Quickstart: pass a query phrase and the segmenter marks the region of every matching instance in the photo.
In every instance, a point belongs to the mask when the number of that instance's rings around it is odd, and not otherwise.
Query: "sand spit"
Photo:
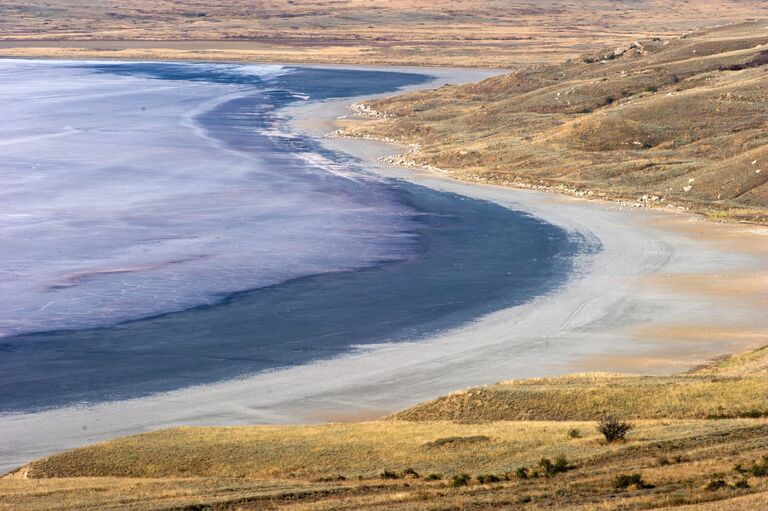
[[[374,141],[327,139],[326,146],[358,156],[374,172],[450,192],[487,200],[534,215],[602,245],[601,252],[581,255],[573,279],[557,291],[521,306],[495,313],[463,327],[424,341],[364,347],[345,357],[213,385],[195,387],[141,399],[26,414],[0,415],[0,469],[11,469],[46,454],[108,438],[177,425],[218,425],[300,423],[379,415],[458,389],[503,380],[590,370],[616,370],[652,374],[666,374],[684,370],[719,355],[754,345],[756,337],[768,330],[768,319],[751,293],[746,300],[729,293],[701,292],[693,286],[670,286],[653,282],[674,275],[697,275],[701,280],[768,270],[768,257],[744,238],[731,244],[721,236],[708,237],[706,229],[694,232],[665,225],[670,217],[683,224],[701,221],[697,217],[572,198],[547,193],[457,182],[431,173],[392,168],[377,162],[378,157],[394,152],[390,145]],[[319,137],[332,130],[334,118],[346,115],[348,100],[306,104],[289,110],[297,129]],[[481,78],[476,71],[430,70],[439,83],[457,83]],[[713,333],[697,340],[685,328],[677,335],[643,337],[656,325],[698,328]],[[751,333],[745,336],[731,335],[735,331]]]

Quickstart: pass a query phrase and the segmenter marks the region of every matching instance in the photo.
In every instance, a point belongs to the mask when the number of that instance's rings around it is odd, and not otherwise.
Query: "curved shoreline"
[[[195,387],[150,397],[77,409],[60,409],[36,414],[0,416],[0,427],[6,434],[0,446],[5,455],[2,468],[10,468],[50,452],[111,437],[176,425],[215,425],[299,423],[374,417],[457,389],[506,379],[558,374],[582,370],[619,369],[623,359],[656,361],[631,367],[630,372],[662,373],[679,371],[723,353],[746,349],[748,342],[724,337],[710,339],[692,349],[691,342],[638,337],[634,328],[674,324],[721,328],[767,328],[766,319],[743,303],[719,301],[717,297],[687,291],[678,293],[645,284],[652,277],[685,272],[703,274],[731,271],[767,271],[765,258],[715,246],[677,230],[655,224],[670,220],[669,214],[554,196],[546,193],[464,183],[441,177],[388,168],[375,162],[376,156],[391,151],[385,144],[347,140],[328,140],[323,143],[359,157],[372,171],[525,211],[603,244],[603,252],[581,256],[578,276],[557,291],[518,307],[493,313],[473,323],[425,341],[366,346],[349,356],[219,384]],[[290,112],[300,130],[318,135],[343,109],[348,100],[312,104]],[[713,307],[717,307],[719,317],[713,317]]]
[[[326,97],[386,90],[393,92],[403,84],[424,83],[428,78],[420,74],[317,70],[313,67],[280,71],[281,86],[256,84],[236,93],[229,92],[218,101],[208,99],[191,113],[181,110],[182,123],[198,133],[215,147],[251,163],[254,173],[228,187],[237,200],[242,192],[246,202],[286,205],[266,220],[245,210],[239,238],[259,237],[264,247],[253,247],[253,263],[248,272],[236,267],[231,272],[264,273],[264,286],[210,294],[208,302],[121,321],[94,327],[46,330],[8,337],[0,345],[9,352],[0,361],[0,414],[32,413],[79,404],[132,399],[189,387],[216,383],[344,355],[356,345],[421,339],[458,326],[489,313],[519,305],[554,289],[569,279],[571,255],[581,250],[581,240],[526,214],[486,202],[374,176],[339,154],[331,154],[312,139],[295,134],[276,111],[300,102],[293,98]],[[253,80],[245,70],[208,66],[116,63],[92,68],[97,73],[157,78],[165,82],[181,79],[183,88],[189,87],[187,78],[226,84]],[[76,272],[62,286],[72,287],[92,275],[126,274],[165,267],[161,265],[125,266]],[[227,216],[227,190],[220,192],[222,227],[242,223]],[[290,251],[283,251],[280,229],[298,233]],[[196,280],[207,280],[204,274],[188,276],[183,285],[194,287]],[[306,230],[319,206],[323,221]],[[316,266],[295,259],[306,249]],[[199,258],[182,254],[171,265]],[[295,197],[309,189],[304,205]],[[277,242],[268,258],[270,237]],[[322,215],[325,206],[338,216]],[[237,247],[218,248],[238,254]],[[274,191],[265,196],[261,185]]]

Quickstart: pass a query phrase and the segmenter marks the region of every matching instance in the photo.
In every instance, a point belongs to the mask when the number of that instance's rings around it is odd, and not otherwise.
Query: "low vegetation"
[[[317,62],[505,67],[516,64],[545,61],[556,62],[579,55],[585,46],[598,41],[614,45],[624,40],[684,33],[692,28],[768,15],[768,7],[759,0],[719,0],[716,6],[710,2],[668,2],[662,7],[650,0],[614,4],[603,0],[561,1],[444,0],[438,3],[419,0],[390,0],[382,3],[371,0],[273,0],[265,3],[246,0],[220,0],[212,3],[199,0],[102,0],[93,3],[80,0],[0,0],[0,54],[7,56],[44,57],[233,60],[292,62]]]
[[[444,419],[465,422],[477,422],[507,420],[597,421],[608,415],[630,420],[641,419],[700,419],[755,418],[768,416],[768,379],[763,377],[720,375],[712,369],[705,369],[706,375],[701,373],[664,377],[589,374],[504,382],[457,392],[394,414],[392,419],[412,421],[424,421]],[[567,431],[569,437],[577,436],[587,429],[578,429],[578,433]]]
[[[625,440],[627,434],[634,426],[630,423],[610,415],[601,418],[597,425],[597,429],[605,438],[608,443]]]
[[[121,509],[302,509],[516,509],[525,510],[564,509],[583,511],[674,509],[710,511],[762,509],[768,506],[768,421],[764,418],[715,418],[713,412],[752,408],[755,397],[745,389],[754,387],[764,403],[768,392],[739,368],[760,366],[767,353],[760,349],[689,375],[644,378],[612,375],[585,375],[502,383],[496,391],[512,392],[521,410],[515,410],[508,395],[492,406],[473,407],[475,399],[499,399],[499,394],[478,394],[470,401],[451,401],[458,394],[402,412],[389,419],[365,423],[277,427],[178,428],[117,439],[44,458],[0,480],[0,510]],[[545,410],[538,395],[564,389],[577,389],[562,400],[569,405],[557,412],[571,419],[543,420],[535,416]],[[642,417],[645,405],[653,415],[691,401],[679,417]],[[478,411],[500,406],[511,414],[507,419],[484,419]],[[623,441],[607,442],[601,424],[625,433]],[[606,402],[621,410],[610,420],[595,413]],[[738,392],[723,391],[719,384],[748,381]],[[691,385],[697,390],[680,400],[680,385]],[[730,400],[728,410],[717,407]],[[585,399],[585,388],[595,389]]]
[[[515,186],[547,189],[578,196],[620,200],[641,206],[681,208],[708,214],[719,220],[733,219],[768,222],[768,140],[765,129],[768,117],[768,30],[764,21],[701,30],[683,37],[643,39],[613,47],[598,49],[559,65],[528,66],[506,76],[491,78],[477,84],[425,91],[367,103],[380,117],[363,122],[351,121],[343,127],[351,137],[363,133],[410,143],[414,151],[391,161],[439,168],[460,179]]]

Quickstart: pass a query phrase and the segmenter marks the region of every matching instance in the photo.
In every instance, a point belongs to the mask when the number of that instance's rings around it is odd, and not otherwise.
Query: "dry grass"
[[[405,420],[431,420],[436,417],[459,421],[520,420],[595,420],[607,414],[636,419],[666,418],[677,419],[759,416],[768,416],[768,381],[763,377],[700,376],[696,375],[672,377],[644,377],[579,375],[572,376],[507,382],[458,392],[395,414],[394,418]]]
[[[396,64],[503,67],[530,62],[556,62],[578,55],[594,44],[617,44],[624,40],[682,33],[699,26],[768,16],[766,3],[755,0],[685,1],[639,0],[634,2],[541,0],[536,2],[488,0],[430,2],[415,0],[395,0],[380,2],[373,0],[283,0],[269,1],[225,0],[213,3],[200,0],[105,0],[98,2],[79,0],[0,0],[0,39],[3,55],[80,57],[263,60],[287,62],[383,63]]]
[[[457,392],[394,414],[391,419],[413,421],[446,420],[474,422],[509,420],[532,420],[573,421],[596,420],[606,415],[610,415],[631,419],[715,419],[745,417],[768,417],[768,381],[765,377],[768,367],[768,346],[751,351],[731,356],[686,374],[666,377],[634,376],[615,374],[586,374],[503,382]]]
[[[0,510],[107,509],[287,509],[296,510],[359,509],[501,509],[638,510],[678,508],[704,511],[758,509],[768,500],[768,477],[736,471],[736,464],[749,468],[768,452],[768,421],[762,418],[720,419],[678,419],[765,407],[768,394],[762,374],[768,352],[762,349],[730,358],[687,375],[660,378],[596,374],[509,382],[456,394],[400,413],[393,419],[365,423],[278,427],[178,428],[122,438],[58,454],[33,463],[0,481]],[[636,419],[626,441],[608,445],[596,430],[596,421],[496,421],[500,409],[504,418],[591,418],[607,411],[627,417],[663,416],[657,419]],[[564,455],[573,469],[551,477],[519,478],[517,467],[535,469],[542,458],[554,459]],[[618,489],[612,484],[616,474],[636,474],[652,487]],[[450,477],[465,473],[473,477],[467,487],[452,487]],[[495,475],[500,481],[482,485],[476,478],[483,473]],[[707,483],[724,480],[725,488],[705,490]],[[430,474],[441,474],[435,481],[424,477]]]
[[[703,437],[724,434],[738,428],[762,427],[763,423],[750,420],[724,420],[717,421],[641,421],[631,435],[632,442],[624,445],[608,445],[602,442],[593,422],[487,422],[480,424],[463,424],[443,421],[421,422],[380,421],[367,423],[287,427],[181,428],[122,438],[46,458],[30,465],[28,475],[32,478],[70,477],[137,477],[160,478],[209,477],[313,480],[341,475],[349,479],[374,479],[385,470],[400,472],[409,467],[423,474],[494,473],[512,472],[517,466],[534,464],[542,457],[554,458],[559,454],[582,461],[595,457],[621,457],[623,451],[657,443],[674,443],[692,436]],[[575,428],[584,435],[575,441],[567,433]],[[481,436],[488,440],[460,441]],[[449,437],[452,442],[439,442]]]
[[[642,40],[639,45],[618,56],[613,48],[597,48],[573,61],[557,65],[528,67],[512,74],[461,87],[449,87],[374,102],[370,105],[387,117],[346,127],[354,135],[361,131],[422,145],[413,157],[421,163],[444,169],[458,178],[520,186],[546,187],[582,196],[609,197],[664,206],[682,206],[714,215],[718,219],[768,220],[768,79],[768,27],[764,21],[701,31],[683,38]]]
[[[523,509],[653,509],[676,503],[722,500],[768,490],[768,479],[751,477],[750,488],[707,492],[700,489],[715,476],[733,484],[740,476],[731,468],[737,463],[749,466],[768,446],[768,424],[763,420],[745,419],[710,421],[638,421],[627,442],[607,446],[594,431],[594,423],[506,422],[479,424],[388,422],[300,427],[181,428],[120,439],[50,457],[28,466],[28,479],[12,478],[0,479],[0,509],[464,509],[496,509],[516,504]],[[536,466],[542,456],[552,458],[564,454],[575,469],[551,478],[518,479],[514,474],[517,466]],[[639,471],[654,490],[615,490],[611,484],[614,474]],[[458,473],[499,475],[501,483],[481,486],[474,478],[467,488],[451,488],[447,478]],[[446,477],[437,481],[402,477],[408,467],[420,474],[441,473]],[[399,479],[382,479],[379,474],[386,469],[398,475]],[[462,442],[457,439],[485,435],[489,440]],[[429,444],[446,436],[456,437],[453,442]],[[579,429],[580,439],[569,436],[571,429]]]

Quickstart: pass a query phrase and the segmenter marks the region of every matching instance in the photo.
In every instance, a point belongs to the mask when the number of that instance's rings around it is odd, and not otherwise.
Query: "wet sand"
[[[442,190],[481,199],[526,212],[602,244],[601,252],[580,255],[574,279],[554,292],[517,307],[493,313],[474,322],[424,341],[366,346],[347,356],[229,382],[190,388],[146,398],[30,414],[0,416],[0,452],[4,452],[1,469],[8,469],[47,453],[116,436],[177,425],[215,425],[301,423],[371,418],[464,387],[504,380],[581,371],[618,371],[647,374],[666,374],[683,371],[715,357],[755,346],[768,337],[768,319],[764,312],[765,288],[745,295],[698,289],[696,285],[670,286],[664,280],[685,279],[694,282],[722,282],[768,271],[764,234],[757,228],[731,241],[728,227],[719,227],[709,236],[708,224],[686,214],[641,209],[538,192],[458,182],[442,176],[387,167],[376,162],[377,156],[395,151],[384,143],[330,138],[323,144],[359,158],[373,172]],[[332,130],[334,119],[345,114],[349,100],[333,101],[290,108],[296,129],[318,136]],[[447,71],[439,78],[442,82],[463,81],[477,77]]]

